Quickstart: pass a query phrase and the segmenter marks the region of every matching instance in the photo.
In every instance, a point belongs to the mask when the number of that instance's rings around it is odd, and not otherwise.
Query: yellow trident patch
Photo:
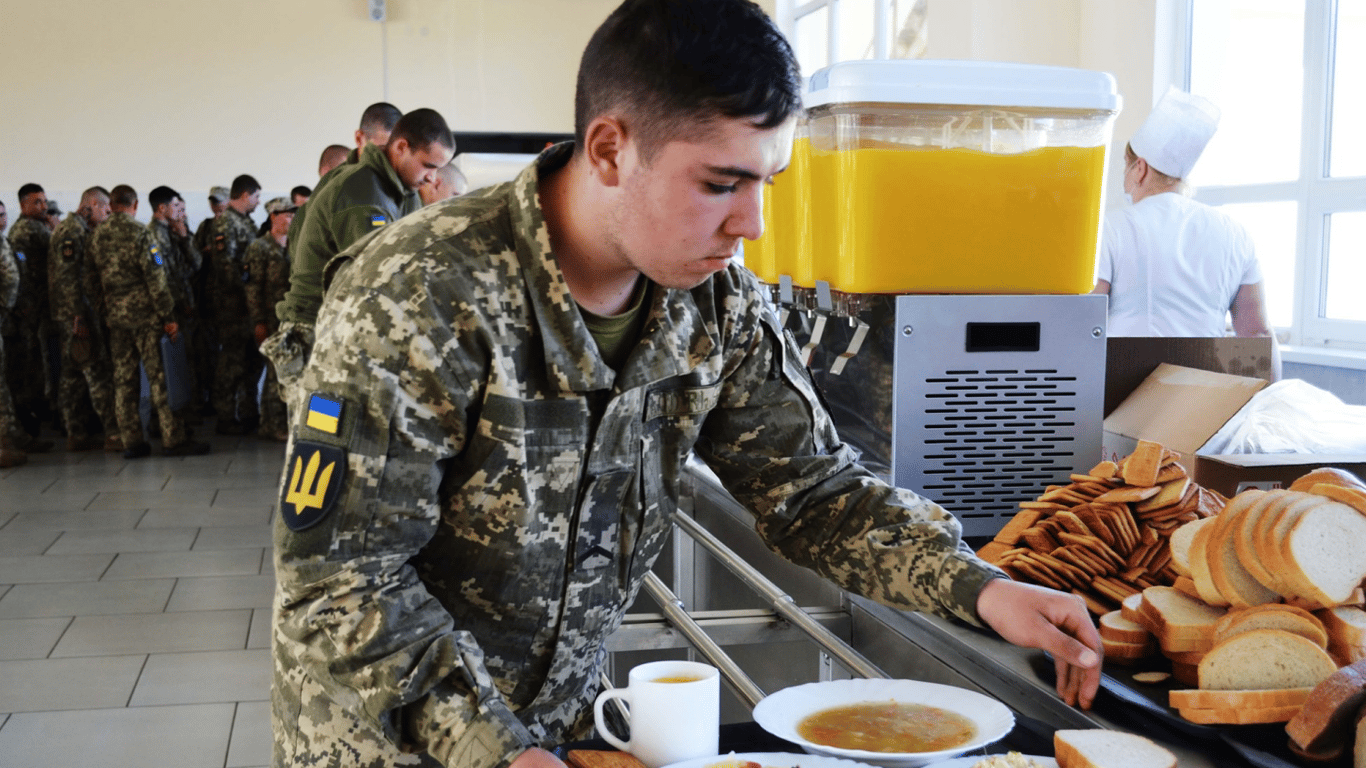
[[[334,503],[345,472],[345,452],[338,448],[315,443],[301,441],[296,443],[292,458],[292,472],[285,486],[281,506],[284,521],[291,530],[299,531],[310,527],[321,520]],[[306,453],[312,453],[305,460]]]

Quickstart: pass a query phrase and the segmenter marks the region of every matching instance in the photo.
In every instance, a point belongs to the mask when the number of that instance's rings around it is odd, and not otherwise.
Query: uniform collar
[[[382,181],[387,193],[395,199],[400,200],[404,198],[409,191],[402,181],[388,158],[384,147],[373,144],[368,144],[360,151],[359,162],[375,171]]]
[[[656,286],[641,340],[618,375],[601,358],[550,247],[550,239],[538,191],[539,178],[564,168],[573,154],[573,142],[566,142],[547,148],[511,184],[510,205],[517,256],[528,286],[532,306],[543,334],[548,378],[564,391],[582,392],[615,388],[622,391],[693,371],[718,345],[705,321],[697,300],[713,291],[714,277],[691,291],[666,289]]]

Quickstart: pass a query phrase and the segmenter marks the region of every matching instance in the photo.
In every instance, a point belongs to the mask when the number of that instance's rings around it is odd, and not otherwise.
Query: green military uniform
[[[50,394],[55,401],[55,388],[44,351],[50,331],[47,274],[51,232],[45,220],[21,216],[8,233],[9,244],[18,264],[20,277],[19,296],[13,311],[13,345],[10,351],[8,376],[16,406],[27,415],[45,411]]]
[[[160,346],[164,325],[174,320],[174,303],[163,258],[146,227],[126,212],[113,213],[95,229],[90,242],[90,252],[102,283],[114,370],[115,408],[124,446],[130,450],[145,443],[138,405],[140,398],[139,362],[143,367],[149,383],[153,404],[157,411],[164,447],[169,449],[186,441],[184,426],[170,408]]]
[[[313,326],[323,295],[322,270],[327,261],[365,235],[419,209],[422,202],[416,191],[406,187],[388,160],[384,147],[366,144],[355,161],[341,165],[329,172],[296,218],[298,233],[291,227],[290,235],[291,283],[289,292],[275,309],[282,323],[281,330],[261,346],[263,353],[270,357],[286,390],[290,389],[307,361],[313,341]]]
[[[0,238],[0,324],[7,323],[10,319],[10,314],[17,301],[19,289],[20,276],[18,264],[11,249],[7,238]],[[21,441],[28,437],[19,428],[14,405],[8,384],[3,373],[6,369],[5,364],[5,342],[0,336],[0,440]]]
[[[95,313],[87,294],[88,278],[97,275],[87,251],[91,228],[84,216],[74,213],[67,216],[52,234],[48,273],[51,317],[61,336],[62,368],[59,391],[59,406],[69,437],[80,440],[89,438],[82,401],[86,392],[108,436],[121,433],[116,415],[112,367],[103,317]],[[74,326],[78,318],[86,333],[85,338],[77,337]]]
[[[167,269],[168,279],[176,307],[175,316],[185,340],[185,347],[190,369],[184,373],[190,380],[190,392],[199,392],[198,373],[195,358],[202,354],[202,347],[195,343],[200,322],[194,288],[194,281],[202,266],[201,252],[195,247],[192,234],[180,235],[175,232],[167,221],[158,220],[154,217],[148,224],[149,231],[163,256]]]
[[[193,350],[191,357],[195,380],[194,403],[203,405],[209,395],[216,368],[218,342],[215,322],[216,318],[212,300],[212,233],[215,216],[203,220],[193,235],[192,244],[195,251],[201,257],[200,267],[191,278],[192,292],[195,302],[196,317],[187,340],[187,347]]]
[[[683,485],[685,463],[694,450],[756,519],[757,532],[773,550],[853,591],[899,608],[930,611],[976,622],[975,599],[986,582],[1004,574],[971,555],[955,519],[936,504],[878,481],[839,439],[799,357],[752,274],[735,264],[690,291],[653,287],[643,334],[619,371],[604,364],[554,257],[537,195],[537,175],[564,166],[573,148],[560,144],[514,180],[475,198],[455,198],[433,206],[360,242],[327,266],[332,283],[317,322],[317,346],[302,379],[275,536],[277,582],[273,698],[276,767],[421,765],[493,768],[533,745],[548,746],[587,735],[607,637],[614,631],[667,538]]]
[[[255,384],[259,379],[262,363],[247,315],[244,258],[247,247],[256,239],[256,227],[248,216],[229,206],[215,219],[211,251],[216,319],[219,347],[213,397],[216,416],[220,423],[235,420],[250,424],[258,420]]]
[[[252,242],[245,253],[245,262],[248,275],[246,287],[248,314],[252,327],[264,325],[268,334],[275,333],[279,324],[273,308],[289,289],[290,267],[284,247],[269,233]],[[288,428],[286,412],[274,366],[267,363],[266,377],[261,396],[261,434],[269,436],[284,435]]]

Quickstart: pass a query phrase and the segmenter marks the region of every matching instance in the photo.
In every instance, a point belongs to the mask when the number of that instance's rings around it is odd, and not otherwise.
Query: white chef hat
[[[1145,121],[1134,134],[1129,143],[1133,152],[1157,170],[1169,176],[1180,179],[1187,177],[1215,132],[1220,118],[1220,109],[1207,99],[1187,93],[1170,86]]]

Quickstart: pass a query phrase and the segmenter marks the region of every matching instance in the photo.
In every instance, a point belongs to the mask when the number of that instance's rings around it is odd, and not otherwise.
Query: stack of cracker
[[[1173,584],[1179,574],[1171,566],[1170,534],[1182,524],[1217,514],[1227,501],[1223,496],[1193,483],[1173,452],[1154,442],[1141,440],[1133,453],[1118,462],[1102,462],[1083,475],[1072,475],[1067,486],[1050,486],[1034,501],[1021,502],[1021,511],[977,554],[1017,579],[1079,594],[1097,616],[1116,610],[1124,598],[1152,586]]]

